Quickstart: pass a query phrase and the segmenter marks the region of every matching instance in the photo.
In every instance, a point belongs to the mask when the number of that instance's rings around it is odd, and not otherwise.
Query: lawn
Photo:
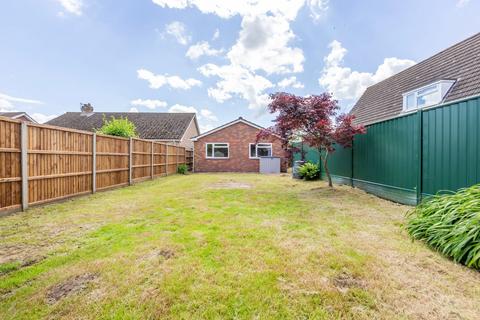
[[[185,176],[173,176],[37,208],[0,219],[0,319],[35,319],[39,318],[84,319],[350,319],[410,319],[480,318],[480,273],[456,264],[429,249],[421,242],[412,242],[402,227],[407,207],[388,202],[346,186],[329,189],[324,182],[296,181],[287,176],[269,176],[241,174],[197,174]]]

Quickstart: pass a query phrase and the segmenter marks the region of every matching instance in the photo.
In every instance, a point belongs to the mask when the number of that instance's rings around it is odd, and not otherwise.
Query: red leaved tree
[[[273,133],[283,138],[283,146],[286,151],[292,152],[291,143],[296,140],[301,140],[309,145],[318,149],[323,166],[328,179],[329,186],[333,187],[328,165],[329,154],[335,151],[334,145],[338,144],[344,147],[351,147],[354,135],[366,133],[364,126],[355,126],[352,122],[355,116],[342,114],[338,115],[339,108],[338,103],[330,94],[326,93],[304,97],[297,96],[292,94],[280,92],[271,95],[272,100],[268,107],[269,112],[277,115],[274,121],[274,126],[260,132],[257,139],[267,136]]]

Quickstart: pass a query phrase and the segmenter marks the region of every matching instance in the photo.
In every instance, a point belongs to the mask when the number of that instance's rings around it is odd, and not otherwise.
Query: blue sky
[[[31,114],[41,121],[68,111],[78,111],[81,102],[91,102],[96,111],[136,111],[144,112],[197,111],[203,131],[241,116],[268,127],[272,117],[265,112],[269,92],[285,91],[303,95],[332,91],[346,112],[366,87],[480,31],[480,0],[369,1],[301,0],[140,0],[132,1],[98,0],[13,0],[0,2],[0,111],[22,110]]]

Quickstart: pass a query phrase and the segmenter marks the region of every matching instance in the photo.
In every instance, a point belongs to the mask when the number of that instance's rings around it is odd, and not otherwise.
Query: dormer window
[[[447,93],[455,82],[454,80],[442,80],[414,90],[413,90],[403,94],[403,111],[410,111],[422,108],[432,106],[441,103]]]

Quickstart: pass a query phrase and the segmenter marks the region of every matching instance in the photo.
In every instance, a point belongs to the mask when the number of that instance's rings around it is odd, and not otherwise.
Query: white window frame
[[[261,142],[256,144],[254,143],[249,143],[248,147],[248,151],[249,159],[258,159],[261,157],[258,157],[258,145],[268,145],[270,147],[271,151],[271,156],[273,156],[273,144],[271,143],[261,143]],[[255,145],[255,157],[252,157],[250,153],[251,147],[253,145]]]
[[[225,160],[230,158],[230,152],[229,143],[225,142],[206,142],[205,145],[205,158],[208,159],[216,159]],[[208,145],[212,144],[212,148],[213,156],[215,153],[215,145],[217,144],[221,144],[225,145],[226,144],[228,151],[228,157],[222,157],[208,156]],[[222,146],[223,148],[225,147],[223,146]]]
[[[451,88],[455,82],[454,80],[440,80],[421,87],[407,92],[402,94],[403,98],[403,112],[410,112],[415,111],[419,109],[430,107],[441,103],[448,92]],[[419,106],[418,103],[418,97],[420,97],[419,92],[435,85],[437,93],[438,92],[440,96],[440,100],[436,103],[432,104],[427,104]],[[413,95],[414,106],[410,108],[407,108],[407,96]]]

